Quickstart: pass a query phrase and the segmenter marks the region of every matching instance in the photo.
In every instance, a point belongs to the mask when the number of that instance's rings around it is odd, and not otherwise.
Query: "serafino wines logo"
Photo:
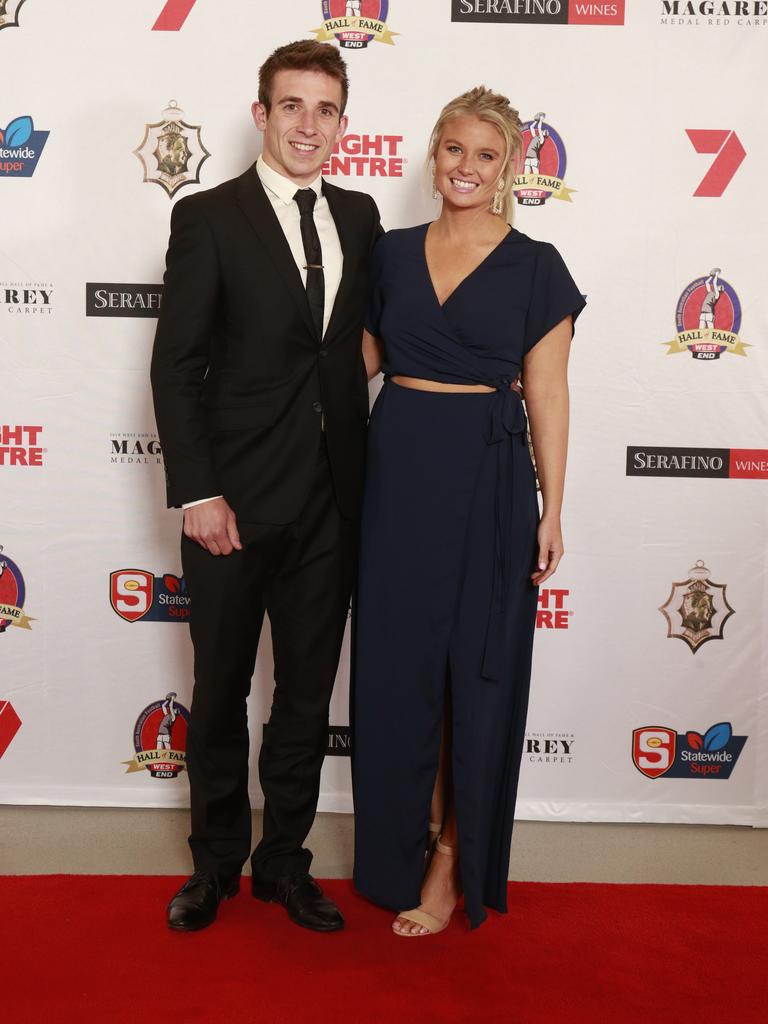
[[[545,588],[540,590],[538,597],[538,606],[536,616],[536,629],[554,629],[559,630],[568,629],[573,611],[565,607],[566,601],[570,594],[570,590],[564,589]]]
[[[400,154],[400,147],[403,141],[403,135],[369,135],[347,134],[336,145],[329,159],[323,167],[322,173],[327,176],[352,176],[387,177],[402,178],[405,160]]]
[[[26,0],[0,0],[0,31],[6,28],[19,27],[19,12]]]
[[[141,712],[134,727],[133,738],[135,755],[131,760],[123,762],[127,766],[126,773],[132,773],[146,769],[153,778],[168,779],[177,777],[186,767],[186,743],[190,714],[186,707],[176,701],[176,692],[169,692],[164,699],[153,702]]]
[[[693,194],[696,197],[704,197],[717,198],[722,196],[746,156],[746,152],[735,131],[722,129],[686,129],[686,133],[697,153],[704,154],[716,154],[715,159]]]
[[[184,186],[199,183],[201,167],[211,154],[204,146],[201,136],[201,127],[190,124],[182,119],[184,114],[175,100],[171,100],[160,121],[145,125],[145,136],[139,147],[133,151],[144,168],[144,183],[156,183],[162,187],[170,198]]]
[[[624,25],[625,0],[612,0],[608,2],[597,0],[452,0],[452,22],[484,22],[561,25],[569,24],[594,25]]]
[[[189,622],[191,601],[187,592],[186,581],[181,577],[169,573],[157,578],[152,573],[137,569],[121,569],[110,573],[110,604],[118,616],[131,623],[142,620],[156,622]]]
[[[543,206],[551,196],[569,202],[574,189],[566,187],[564,182],[567,160],[564,142],[553,126],[545,121],[546,114],[542,111],[523,124],[523,171],[515,176],[513,189],[520,204],[528,206]]]
[[[735,290],[728,281],[720,277],[721,269],[715,266],[706,277],[699,277],[690,282],[683,291],[677,303],[675,315],[677,334],[671,341],[663,342],[667,347],[667,355],[689,351],[695,360],[711,361],[719,359],[724,352],[747,357],[746,348],[751,346],[739,338],[742,316],[741,302]]]
[[[726,599],[726,585],[711,581],[710,572],[701,559],[689,571],[689,579],[674,583],[667,601],[659,609],[668,624],[667,637],[683,639],[694,655],[708,640],[724,639],[723,632],[725,624],[735,612]]]
[[[747,740],[747,736],[734,736],[731,722],[721,722],[711,726],[703,735],[695,731],[679,734],[674,729],[663,726],[646,726],[634,730],[632,736],[632,759],[635,767],[645,776],[653,780],[662,776],[669,778],[729,779]]]
[[[400,34],[390,30],[386,24],[389,11],[389,0],[322,0],[323,24],[317,29],[312,29],[318,42],[329,42],[335,39],[343,49],[364,49],[373,41],[394,46],[394,36]]]
[[[4,755],[10,744],[21,727],[22,723],[12,704],[6,700],[0,700],[0,759]]]
[[[0,467],[6,466],[27,467],[42,467],[47,449],[40,446],[39,441],[43,430],[43,426],[0,424]]]
[[[30,623],[35,620],[23,612],[26,597],[26,585],[21,571],[16,563],[3,553],[3,548],[0,544],[0,634],[4,633],[8,627],[13,626],[28,630],[32,629]]]
[[[181,29],[195,4],[197,0],[166,0],[152,28],[153,31],[177,31]]]
[[[48,131],[36,131],[31,116],[23,115],[10,121],[6,128],[0,131],[0,176],[9,177],[31,177],[34,173],[49,135]]]

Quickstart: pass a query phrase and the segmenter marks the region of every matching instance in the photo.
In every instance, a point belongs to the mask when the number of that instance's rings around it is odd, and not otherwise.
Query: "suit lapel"
[[[338,232],[343,260],[342,275],[324,340],[332,337],[351,291],[355,267],[357,263],[357,239],[350,218],[346,215],[343,190],[327,184],[323,179],[322,187]]]
[[[292,253],[276,214],[253,165],[241,178],[238,193],[238,203],[247,220],[260,239],[281,276],[288,287],[302,315],[313,338],[317,337],[304,285]]]

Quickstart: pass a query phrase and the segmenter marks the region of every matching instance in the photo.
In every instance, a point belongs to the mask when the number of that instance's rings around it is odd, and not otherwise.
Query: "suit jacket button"
[[[313,410],[317,413],[322,413],[323,409],[322,410],[322,405],[320,402],[316,402],[314,403],[313,404]]]
[[[320,357],[326,357],[327,355],[327,350],[321,350],[319,354]]]

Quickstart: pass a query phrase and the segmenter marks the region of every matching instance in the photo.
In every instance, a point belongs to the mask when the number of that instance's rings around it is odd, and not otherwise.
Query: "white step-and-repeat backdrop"
[[[151,411],[148,372],[172,202],[240,173],[257,155],[260,141],[249,115],[261,62],[279,43],[315,36],[343,49],[352,81],[349,133],[326,169],[335,184],[373,193],[390,228],[435,218],[424,162],[428,134],[443,103],[481,82],[507,94],[529,123],[537,116],[548,131],[537,172],[517,179],[516,226],[559,247],[588,300],[572,356],[572,435],[564,521],[567,555],[541,598],[519,816],[538,819],[768,824],[768,722],[765,698],[768,329],[765,200],[768,1],[532,0],[307,0],[216,3],[212,0],[136,0],[131,4],[0,0],[0,802],[176,806],[189,800],[183,754],[192,680],[187,598],[179,557],[180,513],[165,510],[162,456]],[[321,808],[350,811],[347,648],[334,696]],[[249,708],[255,747],[272,697],[271,651],[265,630]]]

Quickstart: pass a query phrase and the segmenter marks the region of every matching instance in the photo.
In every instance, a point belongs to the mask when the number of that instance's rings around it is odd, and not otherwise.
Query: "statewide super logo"
[[[739,338],[742,316],[742,308],[738,295],[728,281],[720,277],[721,269],[715,266],[706,277],[698,277],[688,284],[679,298],[676,309],[676,322],[677,334],[671,341],[663,342],[667,347],[667,355],[689,351],[694,359],[709,361],[719,359],[724,352],[740,356],[747,356],[746,348],[751,346]]]
[[[681,734],[666,726],[647,726],[633,730],[632,741],[632,759],[635,766],[646,777],[653,779],[663,776],[673,778],[728,779],[732,772],[747,740],[747,736],[735,736],[730,722],[721,722],[712,726],[703,734],[693,731]]]
[[[16,563],[3,553],[3,548],[0,544],[0,635],[4,633],[10,625],[28,630],[32,628],[30,624],[33,620],[23,612],[26,597],[26,587],[21,571]]]
[[[121,618],[131,623],[139,620],[157,622],[188,622],[190,614],[190,603],[185,580],[172,574],[156,577],[152,573],[138,569],[121,569],[110,573],[110,602],[113,609]]]
[[[515,177],[513,189],[521,206],[542,206],[552,197],[570,202],[573,189],[566,187],[564,182],[567,160],[564,142],[554,127],[545,120],[546,114],[542,111],[523,125],[523,171]]]
[[[366,48],[371,41],[394,45],[393,36],[399,34],[390,30],[387,26],[387,18],[389,11],[389,0],[322,0],[323,24],[317,29],[312,30],[319,42],[328,42],[336,39],[342,48],[357,49]]]
[[[144,182],[155,183],[161,186],[170,198],[186,185],[199,183],[202,164],[211,155],[202,142],[201,127],[190,124],[183,119],[184,113],[175,100],[171,100],[162,115],[161,120],[146,125],[144,139],[138,148],[133,151],[141,162],[144,170]]]
[[[18,27],[19,23],[18,17],[20,9],[26,0],[0,0],[0,30],[12,27]]]
[[[124,762],[127,774],[147,769],[153,778],[168,779],[177,777],[186,767],[186,740],[190,715],[188,710],[176,700],[177,694],[170,691],[163,700],[156,701],[145,708],[139,716],[134,727],[133,740],[135,755],[131,760]]]
[[[726,599],[726,585],[712,582],[710,578],[710,571],[701,559],[689,571],[689,579],[674,583],[667,601],[659,609],[668,623],[667,637],[683,639],[694,655],[708,640],[723,639],[724,624],[735,612]]]
[[[0,176],[11,177],[29,177],[33,175],[49,135],[48,131],[35,130],[32,118],[27,114],[11,120],[5,129],[0,130]]]

